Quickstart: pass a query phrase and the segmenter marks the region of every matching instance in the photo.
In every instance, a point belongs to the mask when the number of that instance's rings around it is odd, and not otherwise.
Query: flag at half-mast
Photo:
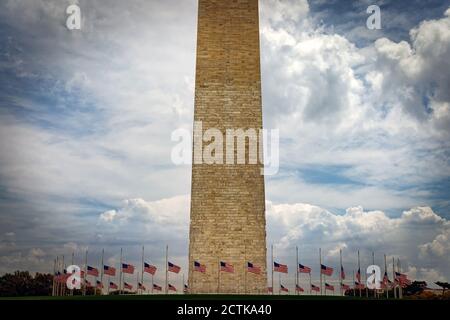
[[[150,264],[145,262],[144,265],[144,272],[146,272],[152,275],[154,275],[156,272],[157,268],[154,266]]]
[[[343,266],[341,264],[341,279],[345,279],[345,274]]]
[[[361,272],[359,267],[356,274],[356,280],[357,278],[358,282],[361,282]]]
[[[355,281],[355,289],[363,289],[365,288],[364,284],[359,283],[361,282]]]
[[[184,293],[188,293],[189,292],[189,288],[187,284],[184,284],[184,288],[183,291]]]
[[[114,282],[110,282],[109,284],[109,288],[112,289],[118,289],[117,283],[116,285]]]
[[[153,284],[153,289],[158,291],[162,291],[162,287],[156,284]]]
[[[261,272],[261,268],[257,266],[250,262],[247,262],[247,271],[251,273],[258,274],[262,273]]]
[[[201,273],[205,273],[206,271],[206,266],[197,261],[194,261],[194,271],[201,272]]]
[[[311,273],[311,268],[301,264],[299,264],[298,267],[298,272],[301,273]]]
[[[325,289],[327,290],[334,291],[334,286],[327,283],[325,283]]]
[[[315,284],[311,284],[311,290],[313,291],[320,292],[320,288],[319,287],[314,285]]]
[[[87,266],[87,274],[90,275],[97,277],[99,276],[99,273],[97,268],[89,266]]]
[[[100,289],[104,288],[103,287],[103,283],[101,281],[97,280],[96,283],[96,287]]]
[[[170,272],[177,273],[177,275],[180,271],[182,269],[178,266],[170,262],[168,262],[168,271]]]
[[[288,269],[287,265],[282,264],[275,262],[274,263],[274,269],[272,269],[276,272],[284,273],[288,273]]]
[[[329,267],[325,265],[321,264],[321,274],[323,274],[327,276],[331,276],[333,272],[333,268]]]
[[[220,261],[220,271],[231,273],[234,273],[234,267],[233,265],[223,261]]]
[[[280,286],[280,290],[283,292],[289,292],[288,288],[284,287],[281,283]]]
[[[144,290],[145,292],[146,289],[144,285],[142,283],[138,282],[138,289]]]
[[[134,266],[130,264],[122,263],[122,272],[132,274],[134,273],[135,268]]]
[[[176,292],[177,291],[175,287],[173,285],[169,284],[168,285],[168,289],[169,291],[173,291]]]
[[[125,282],[124,283],[124,288],[130,290],[132,290],[133,286]]]
[[[104,265],[104,274],[111,276],[115,276],[116,274],[116,269],[113,267],[109,267],[111,266]]]
[[[296,291],[299,292],[304,292],[304,289],[298,285],[296,285]]]
[[[347,285],[343,283],[341,286],[342,290],[347,291],[345,290],[350,290],[350,286]]]
[[[267,290],[269,293],[273,293],[273,288],[272,287],[268,287]]]

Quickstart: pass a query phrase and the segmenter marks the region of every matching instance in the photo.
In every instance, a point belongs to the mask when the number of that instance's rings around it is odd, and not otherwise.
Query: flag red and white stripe
[[[220,261],[220,270],[224,272],[233,273],[234,273],[234,269],[233,265],[230,264],[226,262],[222,261]]]
[[[156,284],[153,284],[153,289],[157,291],[162,291],[162,287]]]
[[[311,284],[311,290],[316,292],[320,292],[320,288],[319,287],[314,285],[315,284]]]
[[[118,289],[118,288],[117,284],[116,284],[112,282],[109,283],[109,288],[112,289]]]
[[[288,269],[287,265],[282,264],[280,263],[274,262],[274,272],[287,273],[288,273]]]
[[[283,292],[289,292],[288,288],[287,288],[280,284],[280,290]]]
[[[327,290],[334,291],[334,286],[327,283],[325,283],[325,289]]]
[[[130,290],[132,290],[133,286],[125,282],[124,283],[124,288]]]
[[[168,271],[170,272],[177,273],[177,275],[180,271],[182,269],[178,266],[170,262],[168,262]]]
[[[87,274],[90,275],[97,277],[99,276],[99,273],[97,268],[89,266],[87,266]]]
[[[104,265],[104,274],[111,276],[115,276],[116,274],[116,269],[113,267],[109,267],[111,266]]]
[[[168,285],[168,289],[169,291],[173,291],[176,292],[177,291],[175,287],[173,285],[169,284]]]
[[[333,268],[329,267],[325,265],[321,264],[321,274],[328,276],[331,276],[333,272]]]
[[[197,261],[194,261],[194,271],[201,272],[201,273],[205,273],[206,271],[206,266]]]
[[[298,272],[301,273],[311,273],[311,268],[301,264],[299,264],[298,268]]]
[[[124,263],[122,265],[122,272],[130,274],[133,274],[135,269],[135,267],[133,265]]]
[[[250,262],[247,262],[247,271],[251,273],[258,274],[262,273],[261,272],[261,268],[257,266]]]
[[[154,266],[150,264],[145,262],[144,265],[144,272],[146,272],[152,275],[154,275],[155,274],[157,269],[156,266]]]
[[[298,285],[296,285],[296,291],[299,292],[304,292],[304,289]]]

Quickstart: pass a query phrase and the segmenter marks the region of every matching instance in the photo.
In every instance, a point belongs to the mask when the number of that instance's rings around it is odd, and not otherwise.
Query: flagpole
[[[166,268],[165,273],[166,271],[165,276],[165,294],[169,293],[168,292],[168,245],[166,245]]]
[[[142,246],[142,268],[141,273],[142,271],[141,276],[141,284],[144,285],[144,246]],[[142,295],[142,291],[141,289],[141,293]]]
[[[154,291],[154,278],[152,273],[152,287],[151,292],[153,295]]]
[[[393,284],[394,298],[397,299],[397,295],[395,277],[395,259],[396,258],[392,257],[393,273]]]
[[[220,275],[221,277],[220,268],[220,257],[218,257],[218,281],[217,292],[219,295],[220,291]]]
[[[55,296],[55,291],[56,269],[56,259],[54,259],[53,277],[52,286],[52,296]]]
[[[119,266],[120,270],[119,275],[119,295],[122,294],[122,287],[123,289],[122,282],[122,277],[123,261],[123,250],[121,247],[120,254],[120,264]]]
[[[385,288],[386,290],[386,298],[389,299],[389,283],[386,278]],[[385,271],[386,277],[387,275],[387,267],[386,254],[384,254]]]
[[[140,289],[139,286],[139,271],[137,271],[137,280],[136,278],[137,284],[136,282],[137,287],[137,291],[136,292],[138,293]]]
[[[108,284],[107,289],[107,295],[111,294],[110,293],[110,275],[108,275],[108,281],[107,279]]]
[[[376,286],[378,285],[377,280],[375,277],[375,287],[373,291],[374,293],[374,298],[377,298],[378,296],[378,294]],[[372,265],[375,265],[374,252],[373,250],[372,253]],[[375,273],[375,271],[372,272]]]
[[[281,273],[279,273],[279,280],[278,293],[280,296],[281,292]]]
[[[59,285],[60,277],[57,278],[58,281],[56,281],[55,286],[55,295],[58,296],[59,294]],[[57,269],[56,273],[58,273],[60,268],[59,256],[57,256],[56,263],[56,271]]]
[[[360,298],[362,296],[361,287],[361,276],[360,259],[360,254],[358,249],[358,267],[359,277],[358,281],[359,293]]]
[[[321,248],[319,248],[319,263],[320,279],[320,291],[321,295],[323,295],[322,290],[322,267],[321,252]]]
[[[367,273],[365,270],[364,275],[365,290],[366,292],[366,298],[368,298],[369,294],[369,293],[368,289],[369,290],[367,286]]]
[[[310,291],[309,289],[311,295],[312,293],[312,283],[311,274],[311,270],[309,273],[309,278],[310,282],[309,280],[310,286]]]
[[[64,281],[61,281],[60,285],[61,287],[61,295],[64,296],[65,294],[64,285],[65,285]],[[62,275],[64,275],[65,266],[64,259],[64,254],[62,257]],[[63,276],[63,280],[65,277],[66,276]]]
[[[353,273],[353,296],[356,296],[355,283],[355,272],[354,269],[352,275]]]
[[[100,291],[100,295],[103,295],[103,282],[104,266],[104,247],[102,250],[101,267],[100,272],[101,270],[100,279],[101,284]],[[108,286],[109,288],[109,283]]]
[[[298,254],[298,246],[296,246],[296,286],[295,290],[297,295],[299,294],[298,290],[299,282],[299,274],[298,269],[299,265]]]
[[[87,263],[88,253],[88,249],[86,249],[85,254],[85,259],[84,278],[83,295],[84,296],[86,295],[87,277]]]
[[[247,262],[246,251],[246,244],[244,244],[244,294],[247,294],[247,270],[246,266]]]
[[[272,295],[274,295],[274,266],[273,249],[273,243],[271,246],[271,273],[272,289]]]
[[[342,287],[343,283],[342,274],[343,267],[342,262],[342,249],[340,249],[340,293],[342,297],[343,295],[343,291]]]
[[[185,276],[183,272],[182,277],[182,289],[184,294],[186,294],[185,285]]]
[[[71,265],[74,265],[74,250],[72,253]],[[75,289],[71,289],[71,296],[73,296],[74,290]]]
[[[403,287],[402,289],[402,284],[399,277],[399,283],[398,281],[399,287],[399,299],[402,299],[403,295],[402,291]],[[397,259],[397,268],[399,273],[401,273],[402,272],[401,267],[400,259],[398,257]]]

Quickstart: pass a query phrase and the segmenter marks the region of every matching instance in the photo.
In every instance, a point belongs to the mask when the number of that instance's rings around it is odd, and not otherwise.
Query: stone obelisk
[[[205,163],[202,158],[202,153],[196,150],[193,157],[190,224],[189,263],[189,288],[192,293],[267,293],[266,252],[266,233],[264,177],[261,173],[262,161],[252,165],[247,160],[245,164]],[[199,0],[194,121],[202,124],[202,133],[211,128],[219,129],[224,137],[224,147],[223,154],[225,155],[225,133],[227,129],[262,129],[262,115],[258,0]],[[220,272],[220,260],[234,266],[234,273]],[[262,270],[260,274],[249,273],[246,269],[248,261]],[[194,260],[206,266],[206,272],[202,273],[194,270]],[[194,144],[203,138],[194,129]],[[247,140],[245,148],[248,153],[249,145]]]

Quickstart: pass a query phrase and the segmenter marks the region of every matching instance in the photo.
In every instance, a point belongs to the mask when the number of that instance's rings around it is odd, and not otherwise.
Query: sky
[[[180,127],[191,131],[193,122],[197,0],[107,1],[5,0],[0,3],[0,274],[18,269],[43,272],[52,272],[54,256],[65,256],[66,261],[83,264],[85,250],[89,249],[88,262],[99,267],[101,250],[105,248],[105,262],[113,265],[119,262],[120,248],[124,249],[124,261],[139,265],[142,244],[149,262],[163,269],[165,244],[169,244],[169,258],[187,273],[187,259],[191,169],[189,165],[174,165],[171,160],[171,133]],[[299,248],[301,263],[313,267],[313,282],[318,278],[318,248],[322,248],[324,263],[336,268],[341,248],[347,277],[357,268],[356,253],[360,251],[362,269],[372,263],[372,251],[376,263],[384,268],[384,253],[392,266],[392,257],[400,259],[402,271],[412,278],[429,282],[450,281],[450,3],[446,1],[352,1],[260,0],[261,61],[264,128],[280,130],[280,168],[278,174],[266,177],[267,244],[274,244],[275,259],[295,270],[295,246]],[[67,6],[73,3],[80,5],[82,20],[81,30],[68,30],[65,25]],[[366,28],[367,7],[373,3],[381,7],[381,31]],[[282,279],[284,285],[294,285],[293,272]],[[170,280],[179,287],[182,281],[181,273]],[[162,272],[155,279],[162,282]]]

